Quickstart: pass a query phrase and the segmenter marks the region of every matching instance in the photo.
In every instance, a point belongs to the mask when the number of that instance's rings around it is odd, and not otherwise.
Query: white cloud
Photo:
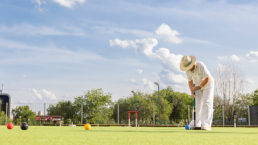
[[[40,11],[44,11],[46,9],[44,8],[43,8],[40,6],[47,3],[43,0],[33,0],[32,3],[36,3],[37,5],[36,4],[35,8]]]
[[[47,99],[52,100],[54,100],[58,98],[55,96],[56,95],[44,89],[42,89],[41,92],[42,96]]]
[[[150,57],[151,57],[153,53],[152,51],[153,47],[157,45],[158,43],[158,41],[156,39],[152,38],[149,38],[145,39],[136,39],[135,41],[129,40],[125,40],[123,41],[119,39],[111,40],[110,41],[110,46],[116,46],[121,47],[125,49],[132,49],[137,53],[142,53]]]
[[[228,57],[226,56],[218,56],[217,58],[220,60],[228,60]]]
[[[178,83],[183,84],[181,83],[186,83],[188,82],[186,78],[181,74],[174,74],[174,73],[167,70],[162,70],[159,74],[158,72],[159,79],[160,79],[162,83],[167,84],[173,84],[177,83],[178,85]]]
[[[135,41],[129,40],[119,40],[121,39],[110,40],[110,46],[116,46],[121,47],[125,49],[126,48],[134,50],[136,52],[142,53],[144,54],[151,59],[154,59],[158,61],[164,68],[164,69],[172,71],[181,72],[179,66],[181,59],[184,56],[180,54],[178,54],[178,55],[170,53],[170,51],[166,48],[161,48],[154,53],[153,52],[153,47],[157,45],[158,43],[157,39],[149,38],[147,39],[136,39]]]
[[[43,89],[39,91],[33,88],[34,89],[24,89],[27,90],[31,90],[31,92],[38,98],[36,99],[41,99],[39,100],[44,99],[51,100],[55,100],[58,98],[55,96],[56,95],[52,93],[44,89]]]
[[[140,74],[143,72],[142,69],[137,69],[136,71]]]
[[[234,61],[240,61],[240,58],[236,55],[232,54],[234,55],[230,56],[230,59]]]
[[[84,33],[81,32],[83,31],[77,28],[73,27],[62,26],[58,28],[46,26],[35,26],[27,23],[23,23],[23,24],[16,25],[9,27],[11,26],[0,25],[0,32],[3,33],[17,35],[37,35],[67,35],[80,36],[84,36]]]
[[[137,81],[134,79],[129,79],[131,80],[126,80],[126,82],[129,82],[134,85],[138,85]]]
[[[22,75],[23,78],[26,78],[26,75]]]
[[[35,89],[31,89],[32,93],[39,99],[42,99],[42,95]]]
[[[149,89],[154,90],[154,88],[155,84],[153,82],[146,80],[148,79],[143,78],[142,81],[143,84],[146,89]]]
[[[217,58],[220,60],[227,60],[238,61],[242,60],[236,55],[234,54],[228,57],[229,56],[218,56]]]
[[[163,23],[162,25],[158,27],[158,28],[155,32],[155,34],[162,37],[163,39],[163,41],[172,43],[176,43],[177,44],[183,42],[181,41],[184,41],[176,36],[181,34],[175,30],[172,30],[168,25]]]
[[[87,0],[52,0],[55,2],[61,5],[62,6],[69,8],[71,8],[77,3],[83,3]]]
[[[258,51],[254,52],[256,51],[252,51],[247,54],[246,55],[247,58],[258,58]]]

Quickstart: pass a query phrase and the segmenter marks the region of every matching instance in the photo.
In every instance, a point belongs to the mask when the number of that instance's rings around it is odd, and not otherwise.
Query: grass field
[[[88,131],[84,130],[83,126],[79,127],[75,127],[43,126],[30,126],[28,130],[25,131],[21,130],[19,126],[15,126],[12,130],[8,130],[5,126],[0,126],[0,144],[6,145],[21,144],[27,145],[29,144],[38,145],[42,144],[47,145],[53,145],[60,144],[64,145],[69,144],[77,145],[106,144],[121,144],[119,145],[128,144],[148,145],[151,144],[155,145],[172,144],[191,144],[206,145],[217,144],[215,145],[228,144],[232,145],[235,144],[239,144],[243,145],[248,144],[258,144],[258,128],[215,128],[217,127],[212,128],[212,131],[206,131],[186,130],[182,127],[139,127],[136,131],[133,126],[129,131],[128,127],[93,127]]]

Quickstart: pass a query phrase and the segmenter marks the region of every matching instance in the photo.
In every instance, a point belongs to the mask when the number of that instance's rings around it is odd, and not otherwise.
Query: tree
[[[30,109],[28,105],[24,105],[26,106],[21,106],[17,107],[14,109],[12,109],[12,114],[14,114],[14,119],[15,117],[14,121],[16,124],[20,124],[20,122],[22,122],[26,120],[27,121],[28,121],[29,117],[32,123],[33,124],[37,123],[34,121],[36,121],[36,117],[33,111],[31,110]],[[21,115],[21,119],[20,117]]]
[[[69,119],[76,120],[78,119],[79,115],[79,109],[69,100],[63,100],[61,101],[57,102],[59,103],[52,105],[54,104],[49,105],[49,107],[47,109],[48,115],[61,115],[64,121],[66,121],[63,123],[69,123],[68,121]]]
[[[78,96],[74,98],[74,105],[78,107],[76,108],[80,108],[81,104],[83,104],[83,110],[84,114],[83,118],[87,118],[87,122],[95,123],[104,122],[102,123],[106,123],[111,120],[110,119],[112,115],[113,111],[113,107],[109,107],[113,105],[112,100],[111,93],[104,93],[102,89],[91,89],[93,90],[88,90],[86,93],[85,91],[83,96]],[[78,111],[78,116],[80,116],[80,114]]]
[[[253,104],[254,106],[258,106],[258,89],[256,89],[252,94]]]
[[[235,111],[237,116],[239,117],[237,118],[248,118],[248,109],[247,107],[252,105],[253,103],[252,94],[246,93],[248,94],[239,94],[236,103],[236,107]]]
[[[189,95],[185,93],[175,92],[171,87],[167,87],[167,88],[163,90],[166,91],[166,97],[165,97],[172,106],[172,111],[169,117],[169,119],[174,121],[179,122],[183,119],[187,119],[188,117],[188,105],[190,105],[190,110],[192,110],[193,104],[193,99]]]
[[[233,119],[235,110],[235,105],[237,98],[239,94],[242,94],[246,87],[245,78],[245,77],[242,70],[237,64],[232,62],[228,62],[227,64],[223,66],[221,65],[218,67],[215,73],[215,95],[222,97],[225,111],[225,115],[229,120]]]
[[[153,103],[150,98],[151,95],[140,91],[138,90],[139,91],[135,91],[135,96],[133,94],[125,98],[121,98],[116,102],[115,103],[114,108],[113,119],[117,121],[117,104],[119,104],[119,119],[121,124],[121,122],[123,123],[127,122],[128,118],[128,111],[134,111],[136,107],[136,112],[137,111],[138,111],[138,115],[137,119],[141,122],[148,121],[148,123],[153,116]],[[131,114],[131,119],[134,120],[135,116],[134,114]],[[134,97],[135,97],[135,102],[134,103]],[[136,102],[136,105],[135,107],[135,103]]]

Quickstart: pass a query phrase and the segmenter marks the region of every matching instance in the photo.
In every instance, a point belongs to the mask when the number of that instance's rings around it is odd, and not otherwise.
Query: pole
[[[250,112],[250,106],[248,106],[248,117],[249,127],[251,125]]]
[[[8,103],[6,103],[6,126],[7,124],[7,119],[8,107]]]
[[[153,103],[153,125],[155,125],[155,105]]]
[[[223,128],[225,124],[224,113],[224,106],[222,106],[223,119]]]
[[[190,106],[188,104],[188,126],[190,123]]]
[[[128,122],[129,126],[129,130],[130,128],[130,112],[129,115],[129,120]]]
[[[135,113],[136,115],[136,124],[135,122],[136,126],[136,131],[137,129],[137,112]]]
[[[119,125],[119,102],[117,105],[117,121]]]
[[[136,97],[134,92],[134,106],[136,112]]]
[[[46,103],[44,103],[44,117],[45,115],[45,109]]]
[[[159,125],[161,125],[160,118],[160,101],[159,88],[159,84],[158,87],[158,93],[159,105]]]
[[[195,106],[195,98],[194,98],[193,109],[194,109],[194,129],[196,127],[196,110],[195,110],[196,109],[196,106]],[[195,84],[193,86],[195,87]],[[194,95],[195,95],[195,92],[194,92]],[[196,97],[196,96],[195,97]]]
[[[236,115],[234,115],[234,128],[236,128]]]
[[[83,124],[83,102],[81,105],[81,124]]]

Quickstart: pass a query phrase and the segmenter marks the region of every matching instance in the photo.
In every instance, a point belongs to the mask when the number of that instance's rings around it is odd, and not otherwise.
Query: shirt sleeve
[[[189,71],[186,71],[186,75],[188,80],[188,82],[192,81],[192,77],[191,76],[188,72]]]
[[[206,78],[211,77],[211,75],[207,68],[203,63],[202,65],[202,70],[203,68],[202,73],[203,77]]]

